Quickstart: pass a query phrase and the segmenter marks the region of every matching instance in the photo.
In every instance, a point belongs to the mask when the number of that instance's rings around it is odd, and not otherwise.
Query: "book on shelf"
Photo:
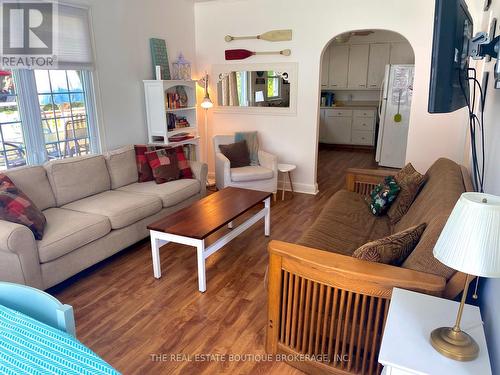
[[[185,116],[178,116],[172,113],[167,113],[167,128],[169,131],[181,128],[191,127],[189,122]]]
[[[194,138],[194,135],[186,132],[182,132],[168,137],[168,141],[171,142],[178,142]]]
[[[196,160],[196,146],[192,144],[187,144],[182,146],[183,148],[184,153],[187,160]]]

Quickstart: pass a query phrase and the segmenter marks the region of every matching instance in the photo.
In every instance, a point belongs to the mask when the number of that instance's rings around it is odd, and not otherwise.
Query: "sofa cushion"
[[[80,247],[104,236],[111,231],[111,226],[109,220],[104,216],[97,215],[73,211],[60,208],[51,208],[44,211],[43,212],[47,220],[46,230],[43,239],[37,242],[40,259],[41,263],[49,262],[62,256]]]
[[[387,213],[390,220],[391,224],[395,225],[406,213],[415,199],[418,193],[426,180],[426,177],[415,170],[411,163],[408,163],[405,167],[398,172],[394,177],[395,181],[400,187],[400,191],[397,197]]]
[[[110,176],[111,184],[111,189],[116,189],[121,187],[138,181],[138,175],[135,152],[133,146],[127,146],[122,148],[108,152],[104,154],[108,171]]]
[[[144,194],[160,198],[162,201],[163,207],[167,208],[175,205],[199,193],[201,189],[199,181],[194,179],[182,179],[173,181],[162,184],[157,184],[153,181],[141,183],[136,183],[122,187],[118,191],[140,194]]]
[[[29,197],[37,207],[41,210],[56,206],[56,202],[55,197],[48,179],[46,170],[41,166],[26,166],[5,171],[4,173],[11,179],[13,183]]]
[[[83,212],[105,216],[109,219],[112,229],[117,229],[125,227],[153,214],[161,210],[162,206],[161,200],[157,197],[140,194],[134,194],[122,191],[114,190],[112,191],[107,191],[67,204],[63,208],[76,211]]]
[[[423,223],[423,224],[409,228],[405,230],[380,239],[369,242],[355,250],[352,256],[355,258],[378,263],[388,264],[396,266],[400,266],[415,248],[427,224]]]
[[[359,247],[369,241],[385,237],[390,234],[390,225],[387,216],[377,217],[371,214],[362,195],[344,190],[340,190],[332,196],[323,208],[320,214],[316,220],[306,231],[298,241],[300,245],[311,247],[350,256]]]
[[[254,181],[261,180],[265,180],[273,178],[273,170],[260,166],[245,166],[247,167],[231,168],[230,172],[231,176],[231,180],[235,182]]]
[[[111,186],[109,174],[107,169],[105,159],[103,155],[76,157],[51,161],[45,164],[45,166],[50,183],[56,199],[57,207],[110,189]]]
[[[0,219],[14,223],[18,223],[27,227],[31,230],[36,240],[40,240],[43,236],[44,231],[46,224],[46,219],[43,214],[30,199],[30,198],[15,185],[9,177],[2,173],[0,173]]]

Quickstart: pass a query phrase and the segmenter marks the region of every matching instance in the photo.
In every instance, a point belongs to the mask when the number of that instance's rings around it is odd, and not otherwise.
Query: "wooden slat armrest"
[[[374,169],[368,169],[348,168],[346,175],[346,186],[349,191],[358,193],[362,195],[368,195],[376,185],[382,181],[385,177],[394,175],[398,172],[394,170]]]
[[[289,243],[278,241],[271,241],[268,247],[270,256],[277,256],[281,258],[281,268],[300,273],[304,270],[308,273],[307,277],[311,277],[317,281],[343,289],[390,298],[393,286],[436,295],[440,295],[446,287],[446,278],[434,275],[394,266],[361,260],[347,256]]]

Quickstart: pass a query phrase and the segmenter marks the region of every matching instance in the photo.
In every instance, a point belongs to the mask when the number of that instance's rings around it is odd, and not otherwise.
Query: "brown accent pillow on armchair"
[[[229,159],[231,168],[236,168],[248,166],[251,164],[250,158],[250,154],[247,146],[246,139],[241,141],[230,144],[224,145],[219,145],[219,150],[220,148],[221,153]]]
[[[412,252],[418,243],[426,227],[425,223],[411,227],[403,231],[396,233],[384,238],[367,243],[355,250],[352,256],[355,258],[374,262],[400,266]]]
[[[421,174],[415,170],[411,163],[408,163],[405,167],[400,170],[394,177],[395,180],[400,187],[400,192],[389,209],[387,215],[392,225],[396,224],[406,213],[415,199],[426,180],[426,176]]]

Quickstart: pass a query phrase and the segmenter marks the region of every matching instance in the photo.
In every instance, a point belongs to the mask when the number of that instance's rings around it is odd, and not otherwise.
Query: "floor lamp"
[[[209,77],[207,73],[205,73],[205,76],[199,81],[200,85],[203,85],[205,92],[204,98],[200,105],[204,110],[204,160],[208,165],[208,109],[213,108],[213,103],[210,98],[208,88]],[[207,176],[207,186],[215,185],[209,181]]]

